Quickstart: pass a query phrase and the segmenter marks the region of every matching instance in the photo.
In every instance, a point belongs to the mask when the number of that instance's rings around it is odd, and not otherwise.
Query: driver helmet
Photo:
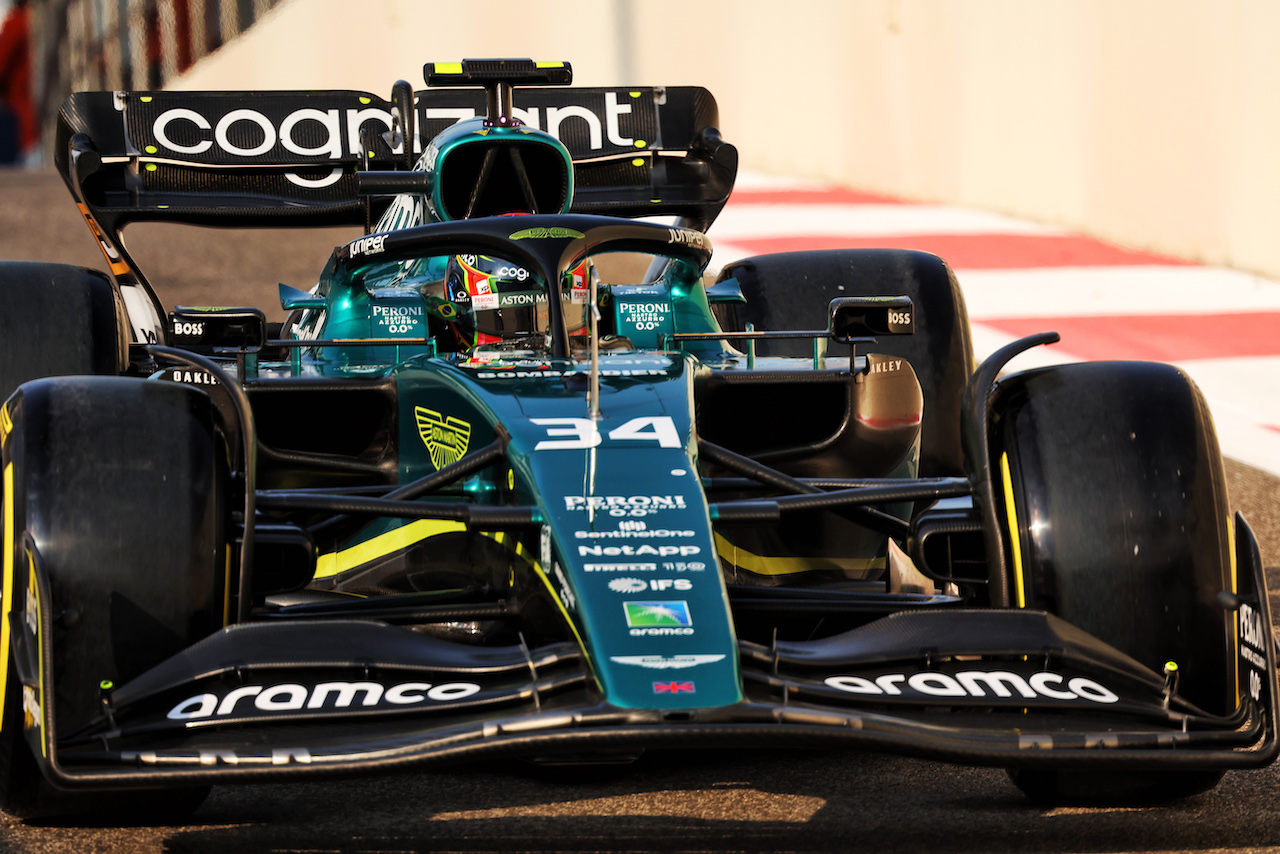
[[[544,289],[527,269],[499,258],[469,254],[449,257],[445,276],[446,298],[457,307],[460,331],[468,347],[509,342],[527,342],[536,338],[540,343],[549,331],[549,320]],[[563,274],[563,291],[568,300],[564,308],[570,335],[587,335],[585,308],[588,302],[591,278],[597,275],[591,261],[585,260]]]

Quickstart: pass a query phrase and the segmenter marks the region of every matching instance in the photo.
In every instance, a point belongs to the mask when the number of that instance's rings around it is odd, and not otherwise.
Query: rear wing
[[[411,158],[405,158],[402,141],[393,136],[393,103],[377,96],[355,91],[259,92],[88,92],[71,95],[60,109],[55,157],[59,170],[87,211],[110,235],[132,221],[159,220],[217,226],[284,227],[364,224],[366,207],[356,191],[355,171],[405,168],[439,132],[459,120],[485,114],[485,92],[473,89],[431,89],[414,93],[416,119]],[[527,124],[551,132],[567,146],[576,166],[573,211],[624,216],[675,215],[706,228],[726,203],[736,173],[737,151],[718,139],[716,100],[701,87],[635,88],[556,88],[517,88],[514,113]]]

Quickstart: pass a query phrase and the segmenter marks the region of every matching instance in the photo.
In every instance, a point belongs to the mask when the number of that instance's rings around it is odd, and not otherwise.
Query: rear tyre
[[[38,699],[41,707],[52,707],[57,732],[67,733],[92,722],[100,710],[100,684],[122,685],[224,625],[227,613],[227,454],[216,409],[207,395],[187,385],[118,377],[69,377],[34,380],[23,385],[5,407],[11,429],[4,443],[5,504],[11,504],[13,540],[6,542],[12,577],[7,611],[24,614],[31,585],[24,538],[34,547],[47,587],[52,624],[36,626],[51,644],[52,695]],[[0,723],[0,809],[25,818],[72,814],[117,821],[171,819],[200,805],[208,788],[89,795],[56,790],[44,780],[27,737],[43,737],[41,729],[24,729],[24,698],[14,661],[6,664],[4,721]],[[36,662],[26,662],[27,672],[36,672]]]
[[[747,322],[764,331],[824,329],[830,300],[849,296],[908,295],[915,305],[915,334],[906,336],[885,336],[863,351],[903,357],[914,369],[924,395],[919,475],[924,477],[965,475],[959,429],[962,396],[974,362],[969,324],[964,302],[953,272],[940,257],[919,251],[884,249],[847,249],[782,253],[752,257],[726,265],[718,279],[736,278],[747,304],[717,304],[715,311],[725,331],[743,331]],[[809,340],[758,341],[757,352],[761,355],[804,357],[813,353]]]
[[[1169,661],[1177,665],[1179,695],[1210,714],[1227,715],[1237,706],[1233,621],[1216,600],[1218,592],[1232,589],[1229,514],[1222,462],[1207,405],[1192,382],[1179,369],[1163,364],[1114,362],[1067,365],[1013,375],[999,383],[994,409],[992,461],[1001,516],[1014,532],[1011,589],[1018,604],[1052,612],[1161,674]],[[1211,788],[1221,772],[1118,773],[1070,769],[1012,771],[1013,782],[1035,800],[1071,802],[1090,797],[1105,801],[1158,800],[1181,797]]]
[[[111,281],[104,274],[90,269],[61,264],[6,261],[0,263],[0,401],[4,400],[22,383],[39,377],[85,374],[112,375],[121,373],[128,364],[128,323],[124,308]]]

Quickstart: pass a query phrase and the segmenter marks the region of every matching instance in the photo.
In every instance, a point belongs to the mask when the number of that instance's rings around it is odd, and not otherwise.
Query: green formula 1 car
[[[371,772],[505,755],[545,763],[624,761],[651,747],[865,748],[1008,769],[1019,788],[1044,801],[1166,799],[1208,789],[1226,769],[1266,766],[1277,754],[1275,651],[1258,549],[1246,523],[1230,515],[1218,445],[1203,397],[1177,368],[1152,363],[1082,363],[999,376],[1008,359],[1054,334],[1017,341],[975,369],[962,293],[942,259],[910,250],[836,250],[751,257],[705,278],[713,247],[704,234],[731,194],[738,153],[719,136],[715,101],[703,88],[572,88],[567,63],[478,60],[427,65],[425,91],[397,82],[390,100],[348,91],[230,93],[94,92],[72,95],[61,110],[55,160],[106,257],[111,275],[58,264],[0,262],[0,442],[3,448],[3,566],[0,632],[0,808],[33,816],[123,803],[156,813],[193,808],[212,784]],[[240,227],[351,225],[309,292],[280,285],[281,323],[254,307],[164,307],[127,250],[121,233],[139,220]]]

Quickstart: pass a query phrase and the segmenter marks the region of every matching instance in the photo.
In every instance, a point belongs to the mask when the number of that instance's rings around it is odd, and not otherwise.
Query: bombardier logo
[[[1111,704],[1119,701],[1119,696],[1094,680],[1083,677],[1067,677],[1051,672],[1039,672],[1026,677],[1007,671],[964,671],[952,675],[933,671],[911,674],[893,673],[871,678],[855,676],[831,676],[824,681],[827,686],[845,692],[868,696],[908,696],[912,693],[932,698],[1013,698],[1015,692],[1021,699],[1084,700],[1101,704]]]

